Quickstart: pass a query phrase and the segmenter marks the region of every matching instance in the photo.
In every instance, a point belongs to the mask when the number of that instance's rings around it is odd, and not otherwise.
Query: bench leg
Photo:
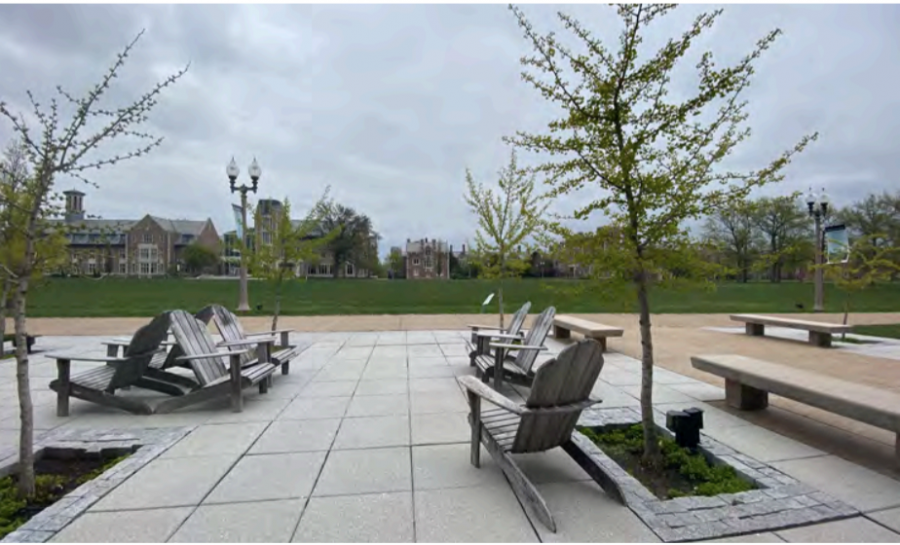
[[[60,359],[57,362],[58,377],[57,404],[57,417],[65,417],[69,416],[69,397],[71,389],[70,376],[70,360]]]
[[[559,339],[566,339],[571,337],[571,331],[556,325],[554,325],[554,338]]]
[[[809,333],[809,343],[815,346],[825,348],[830,348],[832,345],[832,337],[831,333],[811,331]]]
[[[747,335],[754,336],[764,336],[764,324],[746,323],[745,326],[745,331]]]
[[[731,407],[743,410],[758,410],[765,409],[768,405],[768,392],[751,387],[730,379],[725,379],[726,403]]]
[[[603,352],[607,352],[607,341],[606,337],[593,337],[591,338],[600,344],[602,353]]]

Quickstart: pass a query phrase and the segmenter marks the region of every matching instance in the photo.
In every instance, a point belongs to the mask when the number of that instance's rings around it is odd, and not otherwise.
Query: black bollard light
[[[666,427],[675,434],[676,443],[681,447],[696,451],[700,441],[700,431],[703,427],[703,410],[698,408],[691,408],[681,411],[675,410],[671,410],[666,413]]]

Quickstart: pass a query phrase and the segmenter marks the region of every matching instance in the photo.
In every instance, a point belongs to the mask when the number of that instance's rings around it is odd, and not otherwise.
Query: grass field
[[[853,326],[853,333],[864,335],[889,338],[900,339],[900,324],[879,324],[875,325],[861,325]]]
[[[155,279],[151,280],[111,278],[99,279],[45,279],[30,293],[28,315],[34,317],[78,317],[149,316],[168,309],[180,308],[195,311],[210,303],[220,303],[232,309],[237,304],[238,280]],[[494,282],[477,280],[438,281],[337,280],[291,281],[285,285],[282,309],[284,315],[387,314],[434,314],[479,313],[481,301],[497,286]],[[656,313],[798,312],[796,303],[802,303],[807,311],[812,308],[813,288],[812,283],[780,283],[721,284],[716,291],[673,292],[657,290],[651,294],[651,309]],[[570,286],[577,281],[524,279],[506,282],[505,294],[506,308],[509,313],[527,300],[532,301],[532,311],[538,311],[551,304],[560,312],[636,312],[634,303],[606,301],[590,294],[577,295],[562,293],[552,287]],[[855,295],[852,310],[856,312],[900,312],[900,282],[875,287]],[[274,302],[271,287],[262,282],[249,281],[251,307],[262,304],[264,308],[254,314],[271,314]],[[826,285],[826,311],[841,311],[842,294]]]

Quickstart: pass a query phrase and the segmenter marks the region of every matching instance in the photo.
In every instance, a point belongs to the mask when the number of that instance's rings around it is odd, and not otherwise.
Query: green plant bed
[[[625,427],[613,427],[602,429],[579,427],[579,431],[591,440],[608,456],[625,469],[652,493],[662,500],[685,496],[713,496],[726,493],[737,493],[752,490],[757,487],[741,477],[732,467],[724,465],[713,465],[700,453],[695,454],[677,444],[674,440],[661,436],[660,441],[665,465],[661,468],[649,468],[644,466],[641,461],[643,449],[643,430],[640,424]]]
[[[129,456],[128,454],[116,457],[95,455],[70,458],[47,454],[35,462],[36,482],[36,493],[34,497],[24,500],[18,498],[16,487],[18,478],[14,475],[0,478],[0,540],[14,530],[76,488],[97,477]]]

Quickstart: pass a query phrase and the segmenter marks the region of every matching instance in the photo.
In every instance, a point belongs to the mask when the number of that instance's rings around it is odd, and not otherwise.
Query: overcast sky
[[[233,154],[242,168],[241,181],[249,182],[245,169],[255,155],[263,170],[258,197],[290,198],[298,216],[330,185],[336,199],[370,216],[382,236],[381,253],[409,238],[440,237],[457,246],[473,236],[475,223],[462,198],[467,166],[479,180],[490,181],[509,158],[501,137],[518,129],[539,130],[558,112],[520,78],[519,57],[530,50],[506,5],[258,6],[1,5],[0,10],[0,99],[24,111],[29,88],[44,102],[58,85],[81,95],[100,79],[118,51],[143,28],[147,31],[116,83],[112,103],[133,99],[157,81],[190,61],[189,73],[163,96],[146,127],[166,140],[153,154],[94,174],[99,190],[63,179],[57,189],[83,188],[86,212],[110,219],[138,218],[147,213],[172,218],[213,219],[220,233],[234,227],[225,168]],[[824,186],[838,206],[871,191],[900,187],[900,90],[900,8],[896,6],[760,6],[727,6],[720,22],[697,47],[712,49],[721,64],[739,59],[768,30],[779,26],[785,33],[759,63],[754,86],[748,93],[754,135],[734,158],[738,164],[759,168],[808,132],[819,131],[820,139],[790,167],[778,193]],[[615,11],[607,6],[523,6],[538,31],[560,29],[555,11],[573,13],[612,48],[618,41]],[[651,30],[645,43],[651,47],[684,29],[703,6],[685,6]],[[0,143],[10,138],[10,126],[0,119]],[[560,212],[570,211],[575,197],[558,205]],[[677,79],[676,90],[690,84]]]

